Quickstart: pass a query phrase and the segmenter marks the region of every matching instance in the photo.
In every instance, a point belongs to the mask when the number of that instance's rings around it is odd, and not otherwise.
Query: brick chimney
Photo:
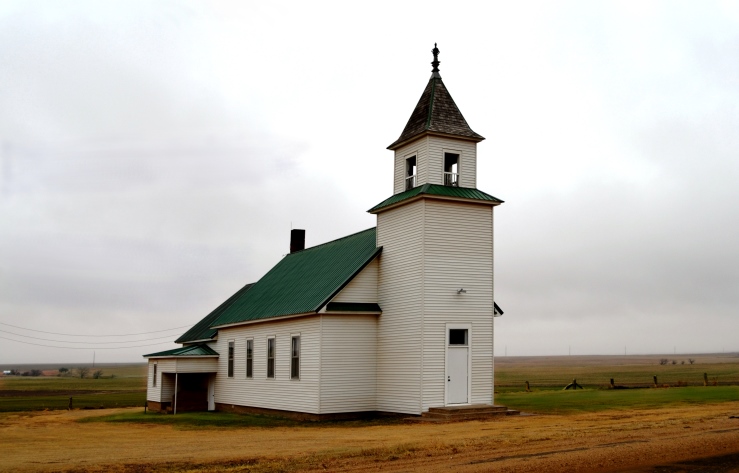
[[[290,253],[292,253],[305,249],[305,230],[301,229],[292,229],[290,239]]]

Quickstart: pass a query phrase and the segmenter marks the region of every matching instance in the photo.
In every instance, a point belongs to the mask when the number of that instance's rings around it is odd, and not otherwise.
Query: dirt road
[[[302,427],[205,429],[182,430],[166,426],[75,422],[82,417],[107,414],[126,410],[82,411],[59,411],[34,414],[3,414],[0,418],[0,471],[148,472],[169,471],[411,471],[509,472],[662,471],[739,471],[739,417],[739,402],[705,406],[558,416],[526,416],[448,424],[412,424],[353,427],[331,425]],[[700,463],[664,470],[653,466],[705,458],[715,457],[709,469],[700,469]],[[715,459],[730,454],[736,456]]]

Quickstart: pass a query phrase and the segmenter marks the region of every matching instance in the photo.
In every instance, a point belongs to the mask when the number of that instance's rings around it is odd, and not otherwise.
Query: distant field
[[[614,410],[658,408],[681,405],[712,404],[739,400],[739,356],[735,354],[701,355],[599,356],[525,357],[496,357],[495,372],[496,390],[495,403],[527,412],[557,414]],[[574,379],[585,389],[580,391],[562,389]],[[708,374],[709,384],[716,382],[717,386],[703,387],[703,373]],[[615,385],[629,389],[608,389],[612,377]],[[656,374],[660,388],[653,389],[653,378]],[[525,392],[525,382],[528,381],[532,392]],[[668,364],[660,365],[660,359],[669,359]]]
[[[616,385],[647,387],[653,385],[653,376],[657,376],[659,384],[675,385],[679,382],[692,386],[703,386],[703,373],[708,375],[709,381],[716,380],[718,385],[739,385],[739,353],[724,354],[692,355],[641,355],[619,356],[569,356],[547,357],[495,357],[495,381],[496,389],[499,393],[525,390],[525,382],[528,381],[533,390],[558,390],[563,388],[575,378],[582,387],[595,388],[607,387],[612,377]],[[668,359],[668,364],[660,365],[660,359]],[[694,359],[694,364],[690,364],[689,359]],[[672,360],[677,361],[674,366]]]
[[[574,356],[546,357],[497,357],[495,363],[496,403],[532,412],[567,412],[592,410],[655,407],[677,403],[707,403],[739,400],[739,392],[730,386],[739,387],[739,353],[728,354],[690,355]],[[0,376],[0,412],[54,409],[66,409],[71,395],[74,408],[87,408],[143,406],[145,401],[147,364],[143,363],[96,365],[95,370],[102,369],[102,379],[48,376]],[[617,385],[634,388],[651,386],[655,374],[660,385],[674,386],[679,383],[694,387],[703,385],[703,373],[707,373],[710,382],[716,381],[718,385],[709,391],[689,388],[605,390],[611,377]],[[45,365],[0,365],[0,369],[43,370],[50,374],[62,366],[72,369],[87,365]],[[574,379],[585,388],[584,392],[560,391]],[[532,393],[525,393],[525,381],[529,381]],[[659,365],[662,358],[669,360],[667,365]]]
[[[73,399],[73,407],[78,409],[143,406],[145,401],[146,385],[146,364],[102,364],[90,369],[90,374],[84,379],[73,376],[0,376],[0,412],[67,409],[70,395]],[[17,369],[23,372],[38,369],[50,374],[62,366],[73,369],[89,365],[22,365],[0,366],[2,370]],[[103,376],[98,379],[92,379],[91,374],[97,370],[103,370]]]

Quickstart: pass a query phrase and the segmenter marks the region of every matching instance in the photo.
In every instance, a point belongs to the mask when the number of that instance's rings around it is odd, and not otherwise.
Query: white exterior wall
[[[377,245],[383,247],[380,259],[378,302],[383,311],[377,323],[377,409],[381,411],[421,414],[422,405],[420,401],[422,364],[421,349],[423,298],[422,282],[423,266],[424,201],[418,201],[377,214]]]
[[[320,413],[333,413],[367,411],[376,410],[377,323],[378,315],[322,315],[321,320],[321,340]]]
[[[460,154],[458,165],[459,183],[459,187],[476,188],[476,143],[470,141],[458,140],[433,136],[428,136],[428,163],[429,173],[427,183],[443,185],[444,160],[443,159],[445,152],[458,153]]]
[[[215,373],[218,366],[218,358],[209,358],[181,358],[175,359],[175,369],[177,373],[209,373],[207,372]]]
[[[417,186],[426,182],[424,179],[428,172],[427,157],[428,156],[427,149],[428,147],[427,138],[424,136],[395,150],[394,194],[400,193],[405,191],[406,165],[406,159],[415,155],[417,160]]]
[[[379,264],[377,258],[370,263],[345,286],[331,301],[334,302],[377,303],[378,297],[378,278]]]
[[[446,337],[446,323],[471,324],[471,389],[469,403],[474,404],[492,404],[493,362],[493,215],[492,206],[426,199],[425,204],[424,286],[423,363],[423,410],[445,405],[446,374],[445,369]],[[467,292],[463,294],[456,294],[463,287]]]
[[[319,394],[320,316],[307,316],[286,320],[252,324],[236,327],[219,329],[218,340],[213,348],[220,354],[215,384],[215,402],[227,404],[319,414]],[[290,380],[291,343],[291,335],[301,335],[300,380]],[[275,372],[275,379],[267,379],[267,336],[276,336]],[[254,338],[253,378],[246,379],[246,338]],[[235,341],[234,378],[227,378],[228,356],[228,341]]]
[[[405,191],[406,158],[417,155],[417,186],[427,183],[443,185],[443,160],[444,152],[458,153],[460,156],[458,165],[459,183],[460,187],[476,188],[476,146],[475,142],[429,135],[425,135],[420,138],[394,151],[395,153],[394,194]]]
[[[174,372],[175,363],[173,359],[148,359],[148,365],[147,388],[147,401],[160,402],[168,402],[173,393],[174,395],[173,386],[163,386],[165,383],[165,379],[162,375],[163,372]],[[157,363],[157,379],[156,386],[153,386],[153,365]]]

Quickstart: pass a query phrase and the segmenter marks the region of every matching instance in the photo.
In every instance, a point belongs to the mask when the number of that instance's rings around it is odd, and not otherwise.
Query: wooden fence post
[[[654,387],[658,387],[658,384],[657,377],[655,374],[653,377],[654,383]]]
[[[704,373],[703,376],[704,382],[704,386],[708,386],[708,382],[707,373]]]
[[[531,392],[530,389],[529,381],[525,381],[526,387],[526,392]]]

